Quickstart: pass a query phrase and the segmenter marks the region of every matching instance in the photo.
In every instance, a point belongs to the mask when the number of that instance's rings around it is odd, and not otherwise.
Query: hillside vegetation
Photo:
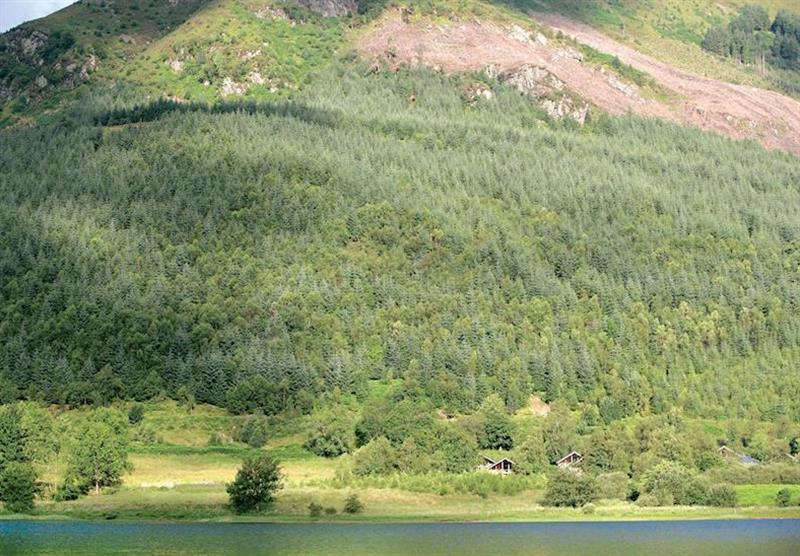
[[[687,51],[719,77],[778,88],[793,56],[764,58],[709,55],[698,46],[708,29],[728,29],[736,46],[755,38],[737,35],[739,2],[482,2],[434,0],[408,3],[301,0],[86,0],[12,31],[0,38],[0,377],[0,498],[4,512],[92,517],[232,519],[232,511],[256,510],[273,519],[360,519],[476,519],[597,518],[735,517],[737,504],[756,516],[796,516],[800,464],[800,158],[669,123],[724,122],[713,129],[791,151],[798,104],[786,96],[686,74],[606,38],[608,32],[629,45],[644,39],[664,57]],[[480,468],[485,457],[514,459],[514,475],[504,477]],[[574,449],[582,454],[580,475],[557,470],[556,461]],[[785,17],[779,35],[791,45],[793,19]]]
[[[363,396],[367,380],[402,377],[447,411],[470,411],[493,391],[514,411],[533,393],[597,408],[605,420],[681,407],[693,415],[798,418],[800,167],[798,159],[649,120],[599,117],[578,132],[569,123],[554,124],[520,94],[494,82],[495,99],[476,103],[459,91],[474,78],[415,72],[365,74],[364,67],[337,64],[322,74],[293,102],[205,108],[171,104],[114,113],[114,123],[147,118],[153,122],[113,129],[82,125],[5,132],[0,137],[2,212],[0,370],[20,395],[49,402],[77,404],[116,396],[145,398],[162,389],[171,395],[187,387],[198,400],[241,410],[308,411],[319,394],[335,389]]]

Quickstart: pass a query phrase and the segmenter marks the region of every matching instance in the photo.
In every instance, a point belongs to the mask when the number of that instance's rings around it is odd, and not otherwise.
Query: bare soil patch
[[[738,139],[753,138],[769,149],[780,149],[800,155],[800,103],[779,93],[705,78],[687,73],[635,51],[578,22],[550,14],[534,14],[537,20],[598,50],[615,55],[627,64],[648,73],[663,87],[675,92],[678,99],[668,103],[642,96],[634,85],[624,83],[613,74],[591,66],[583,61],[580,52],[517,27],[476,20],[446,23],[441,25],[405,23],[399,13],[391,13],[360,39],[358,49],[363,56],[381,59],[392,65],[422,65],[451,72],[474,71],[490,68],[496,73],[512,74],[520,68],[534,66],[542,68],[562,81],[567,89],[603,110],[615,114],[632,113],[659,118],[718,132]]]

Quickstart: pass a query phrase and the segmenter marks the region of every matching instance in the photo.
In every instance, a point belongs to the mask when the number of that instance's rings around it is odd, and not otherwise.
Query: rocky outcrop
[[[223,81],[221,89],[221,95],[224,97],[231,96],[244,95],[247,91],[247,85],[238,82],[227,76]]]
[[[8,32],[5,37],[7,48],[17,56],[21,58],[33,59],[38,50],[42,48],[47,42],[49,37],[46,33],[36,30],[30,30],[23,28],[17,28]]]
[[[568,94],[565,83],[555,75],[543,67],[529,64],[524,64],[518,68],[501,73],[497,77],[502,81],[515,87],[523,93],[536,99],[552,119],[560,119],[569,117],[581,124],[585,123],[589,107],[585,101],[577,100]],[[495,69],[489,69],[488,74],[496,73]]]
[[[358,6],[356,0],[298,0],[303,7],[327,17],[341,17],[351,15],[357,12]]]

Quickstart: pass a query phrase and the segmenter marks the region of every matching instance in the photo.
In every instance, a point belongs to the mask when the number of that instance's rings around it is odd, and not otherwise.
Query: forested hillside
[[[483,75],[448,76],[423,70],[390,72],[339,61],[318,75],[292,100],[261,104],[180,105],[174,102],[108,113],[97,98],[73,111],[69,125],[0,133],[0,324],[0,367],[6,401],[17,396],[76,405],[122,397],[148,399],[161,390],[172,396],[190,391],[197,399],[244,412],[309,411],[321,394],[335,390],[365,397],[370,380],[404,378],[405,389],[448,411],[470,412],[495,392],[511,411],[523,406],[532,392],[577,408],[594,408],[604,421],[680,407],[689,415],[800,419],[800,163],[796,157],[655,121],[593,114],[585,126],[551,120],[522,94]],[[494,91],[490,100],[468,94],[478,86]]]

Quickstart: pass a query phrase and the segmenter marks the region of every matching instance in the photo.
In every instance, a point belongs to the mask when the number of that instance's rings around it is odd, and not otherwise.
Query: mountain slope
[[[706,417],[800,418],[800,158],[668,123],[621,114],[635,112],[670,120],[693,101],[689,90],[670,90],[654,64],[649,74],[550,30],[530,17],[528,3],[430,2],[387,12],[383,2],[280,2],[229,0],[137,3],[87,1],[5,35],[3,57],[6,125],[0,146],[0,379],[4,394],[78,405],[100,399],[190,391],[202,402],[269,413],[307,411],[327,392],[342,391],[364,399],[372,382],[402,379],[405,395],[423,397],[447,411],[470,412],[494,392],[514,411],[535,394],[610,421],[677,408]],[[797,115],[788,98],[784,107],[768,106],[766,120]],[[730,129],[732,136],[759,137],[760,130]],[[797,143],[764,143],[793,151]]]
[[[170,104],[137,127],[11,130],[0,134],[2,213],[0,368],[29,397],[78,403],[115,375],[120,395],[138,396],[158,383],[170,393],[188,385],[200,400],[223,405],[245,398],[267,412],[308,408],[316,396],[334,388],[362,395],[370,378],[403,377],[439,406],[456,411],[473,409],[489,392],[498,392],[511,408],[519,408],[531,392],[597,408],[607,420],[679,406],[701,415],[798,415],[800,264],[800,165],[796,158],[653,121],[599,118],[577,132],[570,125],[549,123],[545,114],[508,85],[492,84],[493,98],[476,102],[463,92],[473,79],[414,72],[367,72],[363,66],[336,65],[316,78],[293,102],[200,110]]]

